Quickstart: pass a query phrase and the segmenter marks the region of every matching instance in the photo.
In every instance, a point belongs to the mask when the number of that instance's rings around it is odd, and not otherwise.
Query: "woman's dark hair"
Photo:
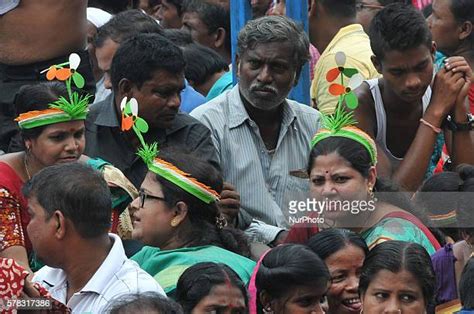
[[[459,284],[460,299],[464,309],[469,310],[474,310],[474,292],[473,294],[474,286],[474,257],[471,257],[467,262],[463,270]]]
[[[364,240],[357,234],[351,231],[344,229],[340,229],[335,228],[331,229],[327,229],[320,232],[313,236],[309,239],[307,244],[311,250],[317,254],[322,260],[326,260],[330,256],[349,245],[355,246],[363,250],[366,257],[369,252],[369,250]]]
[[[211,293],[212,287],[223,284],[229,284],[239,289],[244,297],[246,306],[248,306],[248,300],[247,291],[245,285],[237,274],[225,264],[218,264],[210,262],[202,262],[194,265],[190,267],[182,274],[177,283],[176,298],[177,302],[182,306],[185,313],[191,313],[195,306],[205,297]]]
[[[457,222],[442,229],[444,233],[449,235],[454,239],[458,238],[458,230],[474,236],[474,228],[468,228],[465,222],[473,221],[474,215],[471,210],[474,191],[474,166],[466,164],[462,164],[457,167],[455,172],[446,171],[432,176],[424,182],[415,196],[415,203],[418,207],[423,208],[432,215],[441,215],[446,214],[452,210],[456,210],[456,218]]]
[[[257,299],[259,300],[259,295],[262,291],[266,291],[272,298],[279,299],[287,295],[293,288],[301,286],[308,286],[316,288],[322,286],[326,287],[330,280],[330,275],[326,265],[317,254],[312,251],[307,246],[295,244],[285,244],[276,247],[266,254],[261,263],[256,276]]]
[[[422,291],[426,308],[434,304],[434,300],[436,288],[436,279],[430,257],[426,250],[420,244],[400,241],[388,241],[377,245],[368,254],[364,262],[359,283],[359,294],[364,296],[370,284],[381,270],[387,270],[396,274],[405,270],[412,274],[417,281]]]
[[[185,230],[186,235],[182,235],[187,241],[191,241],[189,246],[215,245],[244,256],[250,256],[250,251],[244,234],[239,230],[230,227],[218,228],[216,222],[220,215],[218,207],[216,202],[208,204],[202,201],[171,182],[156,174],[155,179],[161,185],[164,195],[166,204],[170,207],[174,207],[177,202],[182,201],[188,205],[188,216],[192,226],[192,230]],[[192,154],[187,154],[173,148],[170,148],[160,151],[159,158],[169,162],[182,171],[189,174],[199,182],[208,186],[218,193],[221,193],[223,188],[223,179],[221,173],[215,168],[207,162],[199,158]]]
[[[366,148],[361,144],[351,139],[340,137],[329,137],[317,143],[311,150],[309,160],[307,172],[310,173],[318,156],[328,155],[332,153],[336,153],[350,163],[351,167],[361,174],[364,178],[368,177],[370,168],[372,167],[371,158]],[[411,212],[415,211],[408,197],[403,193],[387,193],[390,192],[401,192],[401,189],[392,182],[388,180],[377,178],[374,188],[374,192],[384,192],[376,197],[381,201],[386,202]],[[414,214],[418,216],[418,213]]]
[[[474,190],[474,165],[462,164],[457,167],[456,170],[458,172],[460,177],[463,182],[460,186],[460,192],[461,190],[460,196],[457,201],[457,205],[456,210],[458,225],[460,231],[467,234],[474,238],[474,228],[471,223],[474,221],[474,212],[472,209]]]
[[[432,216],[445,215],[456,209],[454,205],[457,202],[452,199],[459,191],[459,187],[462,183],[458,173],[449,171],[445,171],[440,173],[435,174],[426,180],[414,196],[414,202],[417,208],[421,208],[428,214],[431,221],[431,225],[436,225],[443,234],[450,237],[456,241],[459,239],[459,232],[457,226],[456,220],[452,219],[454,221],[438,221]],[[453,192],[451,193],[437,193],[439,192]]]
[[[15,99],[15,108],[17,116],[23,113],[35,110],[42,110],[49,109],[49,104],[53,103],[61,97],[69,98],[65,84],[58,82],[46,82],[33,85],[25,85],[20,88]],[[38,127],[26,130],[20,130],[23,140],[36,138],[41,134],[45,127]]]
[[[182,314],[183,311],[180,305],[171,299],[154,292],[142,292],[140,293],[123,295],[110,301],[109,305],[107,306],[106,313],[113,314],[144,313],[174,314]]]

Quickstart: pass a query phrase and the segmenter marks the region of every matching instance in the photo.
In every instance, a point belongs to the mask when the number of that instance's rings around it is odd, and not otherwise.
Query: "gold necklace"
[[[31,180],[31,176],[29,171],[28,168],[27,161],[27,157],[26,152],[23,159],[24,163],[24,166],[26,173],[28,177],[28,180]]]

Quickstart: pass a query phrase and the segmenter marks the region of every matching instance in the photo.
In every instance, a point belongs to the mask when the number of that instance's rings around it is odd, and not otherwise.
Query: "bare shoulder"
[[[20,4],[15,9],[0,17],[0,62],[15,65],[20,65],[43,61],[59,57],[83,49],[86,38],[87,19],[86,18],[87,0],[21,0]]]
[[[373,136],[375,135],[376,125],[375,106],[373,97],[368,83],[364,82],[354,91],[358,99],[359,105],[354,111],[355,118],[358,122],[358,127],[365,131],[370,135]]]

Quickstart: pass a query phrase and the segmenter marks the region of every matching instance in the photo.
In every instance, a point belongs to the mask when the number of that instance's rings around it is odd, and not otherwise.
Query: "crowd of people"
[[[231,0],[13,0],[0,2],[0,312],[15,313],[18,309],[54,313],[352,313],[474,313],[474,0],[413,1],[409,0],[308,0],[308,35],[300,24],[284,15],[292,0],[251,0],[252,17],[238,33],[234,53],[231,45]],[[311,74],[310,105],[288,99],[292,88],[297,85],[308,62]]]

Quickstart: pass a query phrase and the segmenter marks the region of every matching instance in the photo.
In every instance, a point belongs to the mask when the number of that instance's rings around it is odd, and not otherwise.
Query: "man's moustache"
[[[251,86],[250,89],[250,91],[254,92],[255,91],[260,91],[274,93],[278,93],[278,90],[277,92],[276,88],[269,86]]]

